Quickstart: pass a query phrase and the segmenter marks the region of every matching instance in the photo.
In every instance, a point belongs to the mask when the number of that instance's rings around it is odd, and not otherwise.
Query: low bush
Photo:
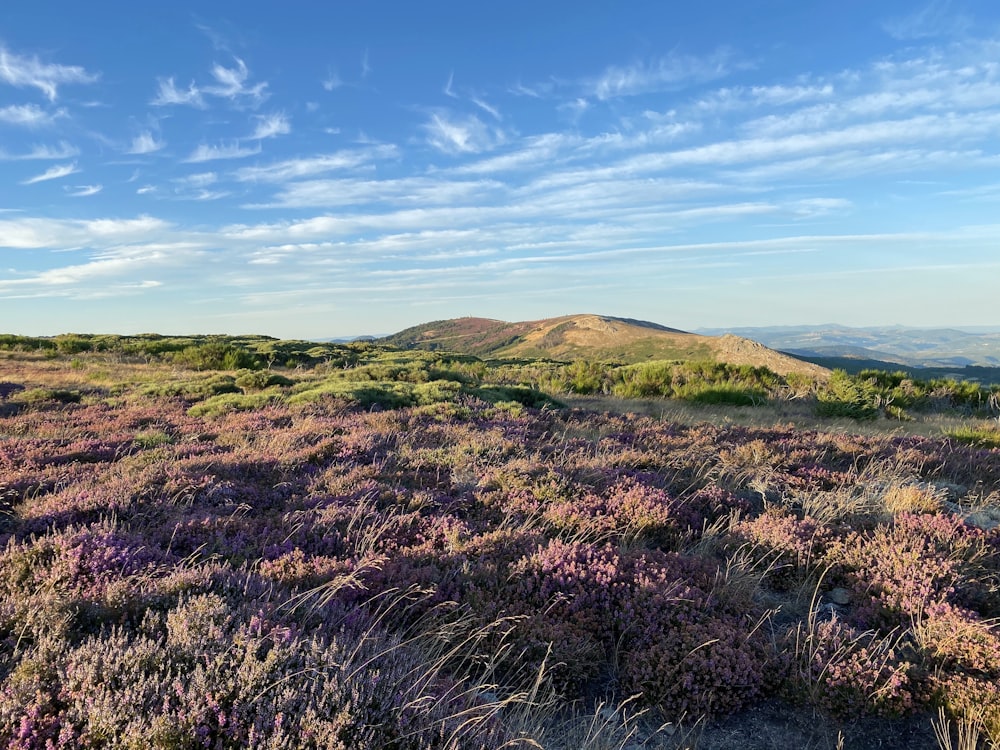
[[[190,407],[187,412],[190,417],[215,417],[235,411],[254,411],[267,405],[277,403],[283,399],[279,393],[260,392],[251,394],[235,393],[226,393],[210,397]]]
[[[288,387],[294,385],[294,381],[280,374],[266,370],[244,370],[237,373],[234,383],[237,387],[245,391],[249,391],[254,390],[258,391],[277,386],[284,387]]]
[[[11,398],[13,401],[30,404],[57,403],[61,404],[78,403],[82,400],[82,395],[79,391],[64,389],[40,388],[30,388],[15,393]]]

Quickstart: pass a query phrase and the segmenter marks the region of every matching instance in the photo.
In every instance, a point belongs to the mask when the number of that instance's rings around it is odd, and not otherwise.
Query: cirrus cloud
[[[63,84],[85,84],[95,82],[98,78],[97,74],[88,73],[83,67],[41,62],[37,57],[28,57],[19,55],[10,51],[4,47],[0,47],[0,80],[19,88],[30,87],[37,88],[51,101],[55,101],[58,95],[58,87]]]

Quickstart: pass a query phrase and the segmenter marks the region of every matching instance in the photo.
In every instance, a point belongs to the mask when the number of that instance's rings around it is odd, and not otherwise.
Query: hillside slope
[[[473,317],[431,322],[410,328],[383,339],[381,343],[406,348],[449,350],[484,357],[511,358],[546,358],[560,360],[618,361],[628,363],[656,360],[706,360],[765,367],[784,376],[793,372],[822,377],[829,373],[826,369],[775,351],[751,340],[731,335],[721,337],[697,335],[649,322],[608,316],[581,314],[534,321],[511,322]]]

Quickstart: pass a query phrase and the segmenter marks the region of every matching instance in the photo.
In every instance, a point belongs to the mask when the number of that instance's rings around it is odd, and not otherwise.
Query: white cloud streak
[[[67,193],[69,197],[87,197],[95,195],[103,190],[103,186],[99,184],[97,185],[92,185],[76,186],[72,188],[67,188]]]
[[[27,160],[58,160],[71,158],[80,154],[79,149],[65,141],[60,141],[56,146],[44,145],[36,145],[32,147],[30,151],[18,154],[9,154],[0,149],[0,160],[12,160],[16,161]]]
[[[883,27],[888,34],[897,40],[910,41],[942,36],[964,34],[972,27],[974,21],[966,15],[956,10],[948,0],[932,0],[916,8],[908,14],[890,19],[884,23]]]
[[[178,89],[173,77],[158,79],[158,88],[156,96],[150,102],[153,106],[188,105],[200,108],[205,108],[205,102],[202,94],[194,82],[191,82],[186,90]]]
[[[254,131],[250,138],[256,140],[261,140],[291,133],[291,124],[289,119],[284,113],[275,113],[268,115],[257,117],[258,122]]]
[[[51,180],[62,178],[80,171],[74,163],[52,167],[41,174],[35,176],[21,182],[22,185],[29,185]]]
[[[140,241],[155,233],[161,233],[171,229],[172,225],[162,220],[143,215],[133,219],[60,220],[35,218],[24,218],[0,221],[0,246],[9,248],[26,249],[48,248],[59,251],[83,246],[98,247],[108,247],[127,242]]]
[[[227,99],[236,105],[248,100],[255,106],[267,99],[266,89],[268,85],[265,81],[248,86],[249,71],[244,61],[234,57],[235,67],[228,67],[215,62],[209,73],[216,82],[202,86],[193,81],[184,89],[177,88],[174,77],[158,78],[158,91],[150,103],[155,106],[185,105],[201,108],[207,107],[206,96]]]
[[[166,145],[163,141],[158,141],[150,131],[145,131],[134,138],[127,152],[128,154],[138,155],[154,153],[163,149]]]
[[[399,150],[395,145],[383,144],[368,148],[340,151],[330,154],[319,154],[311,157],[281,161],[267,165],[239,168],[234,174],[237,180],[245,182],[271,182],[280,183],[335,171],[350,170],[371,166],[378,161],[396,159],[399,155]]]
[[[32,128],[47,127],[53,125],[56,120],[66,116],[66,111],[62,109],[52,112],[48,112],[33,104],[26,105],[13,105],[0,108],[0,123]]]
[[[427,135],[427,142],[434,148],[444,153],[457,154],[475,154],[491,149],[498,143],[503,141],[504,137],[501,131],[490,128],[475,115],[458,116],[442,111],[433,113],[423,127]]]
[[[234,58],[235,67],[229,68],[217,63],[212,66],[211,73],[217,84],[204,87],[204,91],[212,95],[233,100],[248,98],[258,103],[266,97],[267,82],[262,82],[248,87],[247,82],[249,71],[244,61],[239,58]]]
[[[250,148],[242,146],[237,142],[227,144],[214,145],[200,144],[183,162],[188,163],[198,163],[222,159],[238,159],[260,154],[260,145]]]
[[[721,49],[706,57],[678,54],[672,54],[659,59],[645,62],[636,62],[626,66],[610,66],[598,77],[585,84],[585,89],[591,96],[604,100],[653,92],[679,89],[694,84],[702,83],[727,76],[734,69],[734,55],[730,50]]]
[[[25,57],[11,52],[4,47],[0,47],[0,80],[16,87],[31,87],[39,89],[51,102],[57,99],[59,86],[66,84],[86,84],[95,82],[99,76],[88,72],[82,67],[41,62],[37,57]]]

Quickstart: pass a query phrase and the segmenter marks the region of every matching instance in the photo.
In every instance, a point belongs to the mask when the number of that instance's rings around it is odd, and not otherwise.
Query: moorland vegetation
[[[51,338],[0,337],[0,740],[8,748],[88,747],[157,748],[584,748],[843,747],[990,747],[1000,743],[1000,432],[997,386],[875,372],[814,378],[716,362],[567,362],[400,350],[372,343],[322,344],[255,337],[73,336]],[[622,406],[598,411],[567,407],[584,399]],[[668,417],[676,403],[687,404],[686,420]],[[644,415],[630,408],[640,402],[664,407]]]

